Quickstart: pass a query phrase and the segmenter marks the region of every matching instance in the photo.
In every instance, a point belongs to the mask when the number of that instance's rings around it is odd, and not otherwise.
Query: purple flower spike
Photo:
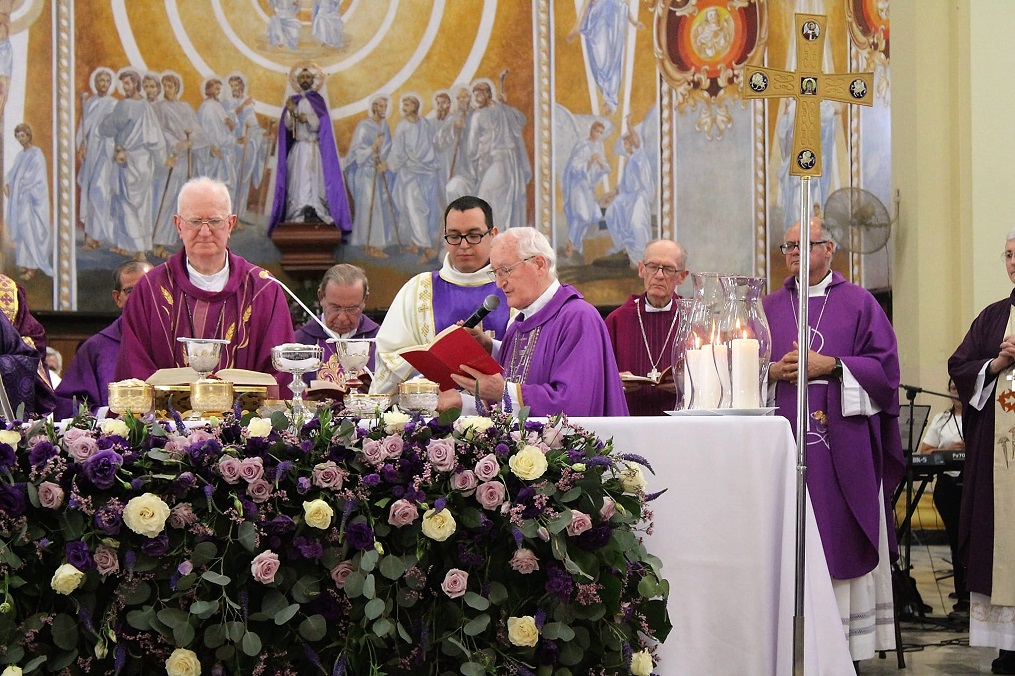
[[[642,456],[635,454],[621,454],[620,456],[623,460],[636,463],[641,465],[647,468],[654,474],[654,470],[648,460]]]

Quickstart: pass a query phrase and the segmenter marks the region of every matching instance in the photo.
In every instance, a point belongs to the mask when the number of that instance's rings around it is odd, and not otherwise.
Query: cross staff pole
[[[795,14],[797,71],[786,71],[750,65],[744,69],[743,94],[745,99],[764,98],[792,98],[797,102],[789,174],[801,177],[800,226],[800,268],[798,280],[798,343],[799,347],[796,430],[797,456],[796,555],[793,651],[793,671],[795,675],[804,676],[804,578],[807,486],[806,482],[807,462],[806,444],[809,416],[807,381],[810,333],[808,324],[811,178],[822,175],[820,102],[826,100],[872,106],[873,73],[824,74],[821,68],[828,17],[812,14]]]

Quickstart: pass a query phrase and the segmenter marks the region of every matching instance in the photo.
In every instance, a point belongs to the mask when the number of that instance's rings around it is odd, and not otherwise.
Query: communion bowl
[[[222,413],[232,410],[234,398],[234,392],[232,382],[216,379],[199,379],[190,385],[190,402],[192,410],[205,414]]]
[[[154,402],[154,395],[152,386],[146,382],[138,379],[132,379],[108,383],[108,403],[110,411],[120,415],[132,414],[136,416],[145,414],[152,409]]]
[[[308,345],[297,343],[288,343],[272,347],[272,357],[273,365],[280,371],[288,373],[305,373],[320,368],[324,350],[319,345]]]
[[[373,415],[378,410],[383,412],[391,405],[392,399],[392,395],[382,394],[373,394],[353,392],[346,395],[344,401],[347,411],[352,414],[361,417]]]
[[[188,365],[200,374],[209,374],[214,371],[219,362],[222,347],[230,342],[223,339],[208,339],[181,337],[177,341],[184,343],[184,351]]]
[[[424,414],[431,415],[435,414],[439,396],[439,387],[437,383],[423,379],[413,379],[399,384],[399,404],[403,409]]]

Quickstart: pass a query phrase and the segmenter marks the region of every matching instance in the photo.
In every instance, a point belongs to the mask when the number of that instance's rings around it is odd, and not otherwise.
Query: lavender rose
[[[467,496],[473,493],[479,482],[475,473],[471,470],[462,470],[454,475],[451,480],[452,489],[460,491]]]
[[[65,431],[62,441],[64,447],[72,458],[80,464],[96,453],[98,447],[95,439],[91,437],[90,433],[82,429],[71,427]]]
[[[384,450],[386,459],[396,459],[400,457],[402,453],[404,445],[403,439],[397,435],[390,435],[381,440],[381,444]]]
[[[431,439],[427,446],[427,457],[436,469],[440,471],[451,471],[458,464],[453,441],[446,439]]]
[[[418,518],[419,514],[417,506],[405,499],[400,499],[391,504],[389,511],[388,523],[396,527],[402,527],[411,524]]]
[[[350,560],[346,560],[341,562],[330,571],[330,575],[337,588],[343,589],[347,578],[354,568]]]
[[[218,470],[224,481],[230,484],[234,484],[238,483],[241,477],[241,461],[233,456],[224,455],[219,459]]]
[[[169,520],[170,525],[174,528],[181,529],[196,522],[197,518],[193,511],[192,506],[188,503],[178,503],[171,508]]]
[[[467,584],[469,576],[467,572],[456,568],[452,568],[447,573],[444,580],[441,585],[442,591],[450,598],[458,598],[464,595],[467,590]]]
[[[97,546],[93,557],[97,572],[104,578],[108,575],[119,571],[118,557],[114,549],[103,544]]]
[[[489,481],[499,474],[501,467],[494,454],[488,454],[479,460],[475,466],[475,475],[482,481]]]
[[[494,510],[504,502],[506,493],[504,484],[493,481],[488,481],[478,486],[476,493],[476,499],[486,510]]]
[[[346,474],[333,460],[315,465],[313,472],[313,482],[317,487],[322,488],[338,490],[342,488]]]
[[[373,466],[378,467],[384,463],[387,458],[385,449],[382,443],[377,440],[372,439],[364,441],[362,453],[364,461]]]
[[[512,569],[522,574],[528,574],[539,569],[538,558],[532,550],[525,548],[521,548],[516,550],[509,563]]]
[[[275,576],[280,566],[279,556],[270,550],[259,553],[252,561],[251,566],[251,572],[254,579],[263,584],[272,584],[275,580]]]
[[[567,533],[571,536],[576,536],[590,529],[592,526],[591,518],[586,514],[577,510],[572,510],[572,519],[571,524],[566,527]]]
[[[264,472],[263,461],[260,457],[244,458],[240,463],[240,477],[249,484],[262,478]]]
[[[38,488],[38,497],[41,506],[46,509],[56,509],[62,505],[65,493],[63,489],[57,484],[47,481],[43,481]]]
[[[255,503],[264,503],[270,498],[272,491],[272,485],[264,479],[258,479],[249,483],[247,489],[247,493]]]

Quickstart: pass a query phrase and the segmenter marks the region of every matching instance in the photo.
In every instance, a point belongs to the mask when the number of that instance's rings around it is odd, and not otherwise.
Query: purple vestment
[[[522,404],[529,407],[533,416],[545,416],[563,413],[569,416],[627,416],[628,408],[606,326],[598,312],[574,287],[565,284],[560,287],[547,305],[528,317],[509,325],[499,352],[499,360],[505,369],[505,377],[512,382],[521,383]]]
[[[30,313],[24,288],[6,275],[0,274],[0,309],[7,317],[18,334],[27,345],[35,350],[39,358],[39,365],[36,376],[35,384],[34,405],[27,410],[43,414],[51,412],[55,406],[55,399],[45,363],[46,349],[46,336],[44,327]]]
[[[217,369],[238,368],[273,374],[280,387],[288,384],[292,376],[276,371],[272,365],[271,348],[279,344],[293,342],[294,334],[285,294],[277,283],[261,277],[263,270],[228,251],[229,277],[222,291],[212,292],[200,289],[191,282],[187,274],[185,252],[181,250],[165,263],[155,268],[139,280],[128,300],[123,312],[121,349],[115,373],[116,380],[132,378],[146,379],[159,369],[185,366],[183,347],[177,337],[225,338],[231,342],[225,347]]]
[[[972,323],[965,337],[948,362],[948,369],[963,402],[963,429],[966,452],[962,501],[959,523],[959,559],[967,566],[967,586],[969,590],[990,596],[992,592],[992,575],[994,540],[994,453],[996,376],[987,378],[985,386],[991,388],[992,396],[980,411],[968,404],[978,393],[974,388],[977,376],[987,362],[998,356],[1015,298],[1015,290],[1010,297],[987,306]]]
[[[82,343],[65,371],[61,382],[56,389],[57,402],[55,416],[57,420],[75,416],[78,412],[79,406],[86,401],[90,410],[94,413],[100,407],[108,405],[108,384],[114,381],[114,374],[120,348],[122,317],[118,317],[115,321]]]
[[[676,300],[681,297],[675,294],[668,310],[660,312],[646,312],[645,307],[645,294],[631,296],[625,303],[611,313],[605,320],[619,369],[640,376],[646,376],[653,367],[651,360],[657,360],[655,367],[661,372],[671,365],[673,340],[678,328],[674,321],[678,308]],[[674,408],[676,394],[646,383],[639,383],[635,391],[625,392],[631,416],[663,415],[665,411]],[[646,339],[649,347],[647,352],[645,344]],[[639,313],[642,321],[639,325]],[[643,323],[644,336],[641,329]]]
[[[39,412],[43,414],[48,411],[39,411],[37,407],[36,394],[37,377],[40,360],[38,353],[24,341],[5,314],[0,313],[0,371],[3,385],[6,390],[12,410],[16,416],[20,405],[24,404],[26,413]]]
[[[327,342],[330,337],[316,321],[311,320],[295,331],[295,341],[302,344],[317,345],[323,347],[322,367],[317,374],[311,373],[305,374],[305,380],[318,379],[336,381],[331,375],[336,375],[340,368],[336,355],[335,344]],[[380,327],[374,320],[362,314],[357,327],[351,338],[375,338]],[[372,374],[374,368],[376,344],[371,346],[367,367]]]
[[[842,416],[842,384],[839,378],[830,376],[813,379],[808,387],[809,419],[807,465],[807,485],[831,576],[835,579],[852,579],[871,572],[879,562],[878,537],[880,510],[886,510],[886,495],[891,495],[903,475],[905,466],[898,425],[898,391],[900,376],[896,338],[886,314],[867,290],[848,282],[835,271],[824,296],[809,299],[810,348],[824,356],[838,357],[881,412],[875,415]],[[762,300],[773,333],[772,362],[777,361],[794,349],[793,343],[797,338],[797,279],[789,277],[783,288]],[[796,431],[796,383],[776,382],[777,413],[787,418]],[[889,541],[894,549],[893,520],[889,517]]]
[[[328,208],[336,227],[346,233],[351,232],[352,223],[342,171],[340,166],[329,113],[324,98],[317,92],[312,90],[290,97],[296,105],[305,96],[319,119],[319,144]],[[280,122],[278,132],[277,175],[273,205],[267,232],[269,236],[273,230],[284,217],[287,185],[287,155],[294,142],[294,134]]]
[[[481,306],[488,295],[497,295],[500,300],[500,305],[482,320],[482,327],[486,330],[493,330],[497,339],[503,339],[509,316],[510,310],[503,292],[492,282],[478,286],[461,286],[440,278],[439,270],[431,273],[432,279],[434,324],[435,334],[456,323],[467,319]]]

